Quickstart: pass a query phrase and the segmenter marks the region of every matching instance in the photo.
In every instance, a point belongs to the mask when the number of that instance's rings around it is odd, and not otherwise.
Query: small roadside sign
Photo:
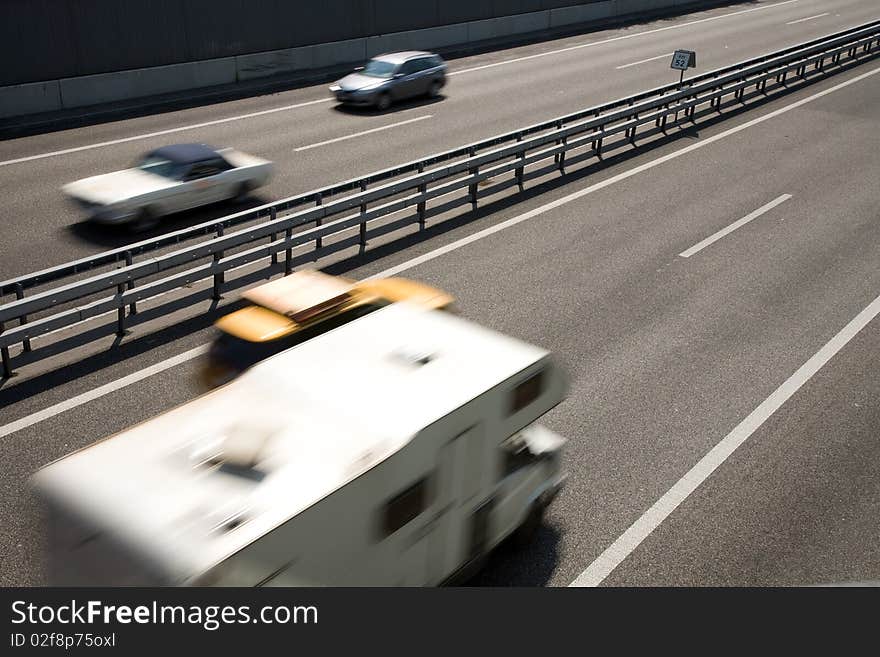
[[[681,70],[685,70],[689,68],[696,67],[696,54],[694,51],[684,50],[676,50],[673,55],[671,66],[672,69]]]
[[[696,54],[694,51],[686,50],[675,50],[671,63],[671,68],[681,71],[679,86],[683,83],[684,73],[688,68],[696,68]]]

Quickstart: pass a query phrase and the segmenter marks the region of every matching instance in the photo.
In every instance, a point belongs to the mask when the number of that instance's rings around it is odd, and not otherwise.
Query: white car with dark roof
[[[203,144],[179,144],[158,148],[146,154],[132,168],[88,178],[63,186],[62,191],[88,212],[90,219],[102,224],[127,225],[138,231],[155,227],[162,216],[231,199],[243,199],[251,192],[267,183],[273,172],[273,165],[269,161],[231,149],[218,150]]]

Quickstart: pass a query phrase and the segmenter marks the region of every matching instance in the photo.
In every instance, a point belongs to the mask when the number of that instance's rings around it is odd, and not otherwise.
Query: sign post
[[[684,73],[688,68],[696,68],[696,54],[694,51],[684,50],[676,50],[673,55],[671,66],[672,69],[680,70],[681,74],[679,84],[679,89],[682,86]]]

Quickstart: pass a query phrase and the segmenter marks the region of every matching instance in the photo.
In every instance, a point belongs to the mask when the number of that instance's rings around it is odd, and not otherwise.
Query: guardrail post
[[[363,218],[367,211],[367,205],[365,201],[360,204],[360,213],[362,217],[359,234],[360,242],[360,254],[363,254],[367,246],[366,237],[367,227],[366,222]],[[363,194],[367,189],[367,183],[363,180],[360,184],[360,189]]]
[[[473,211],[477,210],[477,205],[478,187],[475,181],[468,186],[470,199]],[[479,166],[475,167],[470,167],[469,172],[470,176],[475,177],[479,174]],[[474,157],[476,153],[475,149],[471,148],[469,152],[469,157]]]
[[[561,153],[554,154],[554,163],[559,164],[560,160]],[[556,122],[556,130],[559,131],[562,129],[563,125],[561,120]],[[561,141],[560,139],[555,140],[555,145],[560,145]]]
[[[0,348],[0,358],[2,358],[3,379],[9,378],[13,375],[9,350],[8,346],[4,346]],[[4,322],[0,321],[0,335],[2,335],[4,328]]]
[[[285,237],[287,241],[288,247],[285,252],[285,276],[289,275],[292,271],[292,249],[289,245],[292,238],[293,231],[292,228],[287,228],[285,232]]]
[[[133,262],[133,257],[130,251],[126,251],[124,255],[125,261],[126,266],[131,266]],[[129,306],[129,314],[133,315],[137,314],[136,302],[132,302]],[[135,285],[135,281],[130,279],[127,283],[127,289],[130,290],[134,289]]]
[[[270,256],[271,265],[276,265],[278,262],[278,251],[273,251]],[[270,222],[274,222],[277,218],[277,211],[274,206],[270,208]],[[272,233],[270,236],[270,243],[277,241],[277,233]]]
[[[669,105],[669,103],[662,105],[663,113],[657,116],[655,120],[655,128],[664,128],[665,133],[665,125],[667,112]]]
[[[519,166],[515,168],[515,175],[519,191],[520,192],[524,191],[524,166]],[[525,149],[516,154],[517,159],[521,161],[525,159]],[[517,133],[516,138],[516,142],[522,142],[522,133]]]
[[[565,161],[567,142],[567,138],[565,135],[562,140],[563,150],[559,155],[559,159],[558,166],[560,172],[563,176],[565,173]]]
[[[317,193],[314,198],[316,207],[321,206],[322,204],[322,195],[319,193]],[[315,243],[315,250],[322,249],[323,243],[322,237],[317,237]],[[323,223],[323,218],[319,217],[315,222],[316,227],[320,227]],[[317,260],[317,253],[314,260]],[[363,184],[362,189],[363,191]]]
[[[276,221],[277,217],[277,210],[274,206],[270,208],[270,222]],[[276,251],[271,254],[271,264],[274,265],[278,263],[278,252]],[[273,233],[270,239],[270,243],[276,241],[277,237],[277,233]],[[287,273],[287,265],[285,262],[285,276]],[[289,255],[286,259],[289,260]],[[287,238],[287,232],[286,235]]]
[[[426,202],[424,199],[417,202],[417,209],[419,228],[420,232],[425,229],[426,217]],[[419,195],[423,195],[426,194],[427,188],[427,184],[423,183],[418,186]],[[424,172],[424,165],[421,161],[418,165],[418,173],[421,174]]]
[[[24,290],[22,285],[20,282],[15,284],[15,289],[16,299],[20,300],[24,298]],[[30,340],[31,339],[27,338],[22,342],[24,351],[28,352],[32,351]],[[21,315],[19,322],[20,325],[24,325],[28,323],[27,315]]]
[[[637,125],[633,125],[628,131],[628,138],[631,145],[635,145],[635,138]],[[634,118],[638,122],[638,114],[634,114]]]
[[[119,306],[117,312],[117,330],[116,332],[117,336],[121,337],[125,335],[125,305],[123,302],[123,297],[125,290],[125,284],[120,282],[117,286],[117,294],[119,298]]]
[[[213,287],[213,293],[212,297],[215,301],[221,299],[221,292],[225,277],[223,272],[218,272],[214,274]],[[213,255],[213,262],[218,263],[223,256],[223,252],[215,252]],[[221,223],[217,228],[217,233],[216,238],[222,238],[224,234],[224,229]]]

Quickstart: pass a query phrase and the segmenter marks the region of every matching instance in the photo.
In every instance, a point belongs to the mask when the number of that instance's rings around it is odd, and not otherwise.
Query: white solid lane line
[[[5,166],[40,159],[98,148],[170,134],[241,120],[278,112],[287,111],[321,103],[330,102],[333,98],[325,98],[240,115],[194,124],[148,133],[61,150],[44,153],[0,162],[0,166]]]
[[[572,587],[598,586],[686,499],[758,429],[770,417],[826,364],[870,322],[880,313],[880,297],[877,297],[769,396],[759,405],[677,482],[571,583]]]
[[[828,16],[830,12],[826,12],[821,14],[800,19],[792,21],[786,23],[786,25],[792,25],[812,20],[826,16]]]
[[[777,198],[715,233],[679,254],[680,257],[687,258],[699,252],[713,243],[769,211],[791,198],[791,194],[783,194]]]
[[[431,118],[433,115],[422,116],[375,128],[355,133],[350,134],[309,145],[295,148],[295,152],[305,151],[326,145],[358,137],[365,135],[382,131]]]
[[[324,98],[266,110],[195,124],[108,141],[18,158],[0,162],[0,167],[51,157],[159,136],[235,121],[242,120],[272,113],[291,110],[320,103],[331,102],[333,98]],[[448,75],[456,75],[559,53],[603,44],[706,22],[789,4],[800,0],[785,0],[785,1],[740,11],[646,31],[560,49],[457,71],[450,71]]]
[[[365,280],[395,275],[532,218],[674,159],[788,112],[879,73],[879,67],[774,111],[661,157],[619,174],[557,200],[425,254],[421,255],[369,277]],[[204,345],[130,375],[16,421],[0,428],[0,438],[49,418],[60,413],[103,396],[123,387],[196,357],[207,349],[209,345]]]
[[[8,424],[0,428],[0,439],[13,433],[71,409],[77,407],[180,364],[206,353],[209,345],[202,345],[161,362],[64,401]]]
[[[653,57],[634,62],[616,67],[617,70],[625,69],[631,67],[663,58],[672,56],[675,53],[669,52],[671,53],[666,53]]]
[[[690,26],[707,22],[790,4],[800,0],[785,0],[785,1],[730,13],[678,24],[610,38],[594,42],[586,43],[559,49],[511,59],[452,72],[447,75],[458,75],[537,58],[560,53],[601,45],[618,41]]]

